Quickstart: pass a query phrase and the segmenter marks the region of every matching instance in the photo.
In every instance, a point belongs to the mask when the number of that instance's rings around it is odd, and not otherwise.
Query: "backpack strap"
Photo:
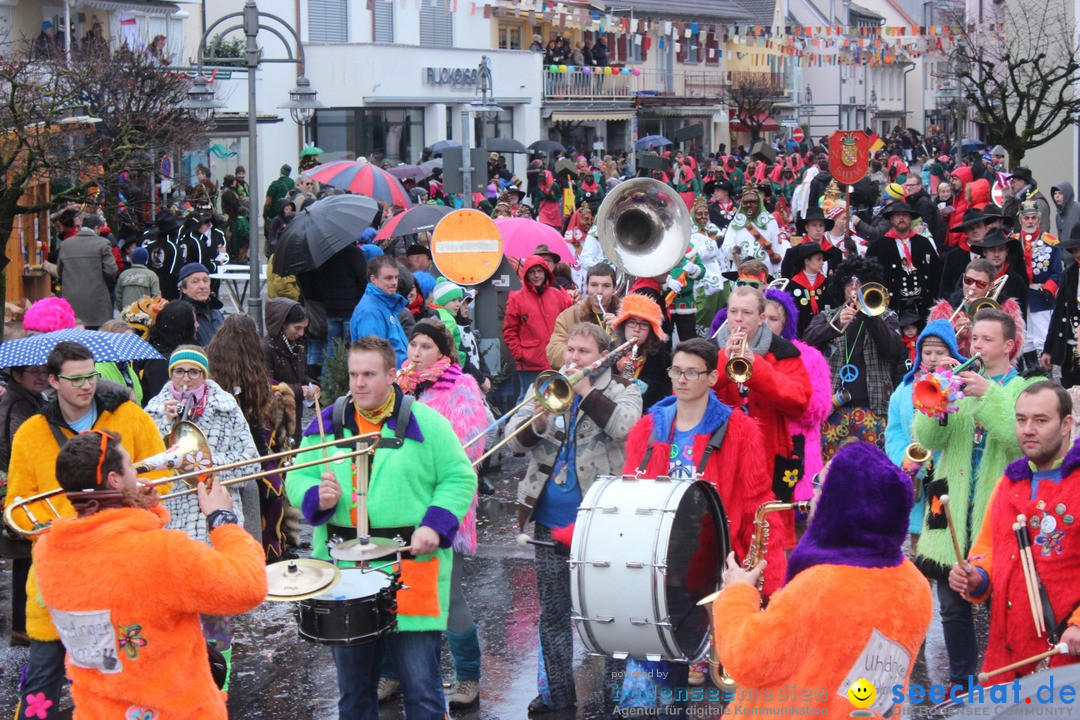
[[[415,399],[412,395],[403,394],[401,403],[396,415],[395,437],[391,438],[381,438],[378,444],[378,448],[396,449],[400,448],[403,444],[412,414],[412,406]]]
[[[336,399],[333,406],[332,415],[332,420],[334,431],[334,435],[335,439],[341,439],[344,435],[344,421],[345,407],[349,399],[349,395],[345,394]]]

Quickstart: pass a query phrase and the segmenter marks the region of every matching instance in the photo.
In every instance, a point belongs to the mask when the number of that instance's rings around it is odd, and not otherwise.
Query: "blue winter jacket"
[[[397,316],[406,306],[406,300],[398,294],[388,295],[374,284],[369,282],[361,299],[354,310],[350,322],[350,333],[353,340],[369,335],[381,337],[389,341],[396,353],[398,368],[402,365],[407,356],[408,340]]]

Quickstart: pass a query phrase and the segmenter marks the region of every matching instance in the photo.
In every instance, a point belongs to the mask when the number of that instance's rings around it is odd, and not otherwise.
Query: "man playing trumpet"
[[[1069,394],[1053,381],[1041,380],[1026,387],[1015,401],[1015,437],[1024,456],[1008,465],[990,497],[986,514],[966,564],[953,563],[948,578],[951,590],[981,604],[991,598],[991,626],[983,672],[1003,667],[1047,650],[1047,644],[1066,643],[1069,653],[1050,659],[1051,667],[1080,662],[1080,558],[1080,546],[1075,541],[1077,512],[1080,508],[1080,451],[1071,443],[1072,403]],[[1030,595],[1014,528],[1020,514],[1028,521],[1019,532],[1028,533],[1034,569],[1049,599],[1056,628],[1044,614],[1047,632],[1040,638],[1035,628],[1035,614],[1042,611],[1038,588]],[[1005,682],[1036,670],[1031,664],[995,677],[995,682]]]

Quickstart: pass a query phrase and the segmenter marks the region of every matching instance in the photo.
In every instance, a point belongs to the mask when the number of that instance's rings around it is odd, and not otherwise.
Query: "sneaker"
[[[377,695],[378,703],[381,704],[387,701],[400,692],[400,682],[396,679],[380,677],[377,689]]]
[[[470,707],[478,703],[479,699],[479,681],[471,680],[466,681],[460,681],[454,691],[449,698],[449,707],[452,709],[462,709]]]

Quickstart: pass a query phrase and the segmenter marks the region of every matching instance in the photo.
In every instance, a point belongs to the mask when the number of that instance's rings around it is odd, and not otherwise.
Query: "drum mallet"
[[[518,545],[525,547],[530,544],[538,546],[554,548],[558,545],[555,542],[551,541],[538,540],[526,533],[522,533],[518,535],[516,540]]]
[[[978,683],[984,683],[989,677],[1011,671],[1033,663],[1037,663],[1041,661],[1059,654],[1069,654],[1069,648],[1067,643],[1060,643],[1049,650],[1031,657],[991,671],[979,673],[978,678]]]
[[[1038,610],[1038,604],[1036,595],[1037,591],[1034,581],[1027,563],[1027,559],[1024,550],[1024,537],[1026,534],[1026,523],[1016,522],[1012,526],[1018,545],[1018,554],[1024,578],[1028,598],[1037,635],[1037,637],[1041,637],[1041,625],[1039,621]]]
[[[948,495],[940,495],[940,502],[943,512],[946,517],[947,523],[958,564],[966,571],[970,567],[960,547],[954,523],[951,512],[950,499]]]
[[[1026,530],[1027,524],[1027,519],[1025,515],[1019,514],[1016,521],[1024,527],[1024,531],[1018,535],[1021,546],[1021,551],[1027,566],[1027,570],[1030,575],[1033,591],[1032,600],[1037,616],[1037,629],[1040,637],[1047,632],[1045,616],[1041,599],[1039,575],[1035,566],[1030,543],[1030,538]]]

